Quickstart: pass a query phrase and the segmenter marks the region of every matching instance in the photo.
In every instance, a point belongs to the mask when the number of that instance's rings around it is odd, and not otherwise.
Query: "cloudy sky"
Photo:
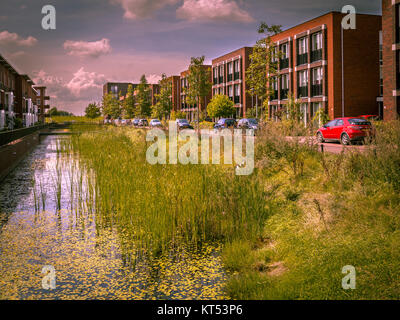
[[[48,86],[48,94],[52,97],[51,105],[80,115],[90,101],[101,101],[102,85],[107,81],[136,81],[145,73],[150,83],[156,83],[163,72],[169,75],[178,74],[187,68],[191,56],[205,55],[209,62],[214,58],[244,46],[251,46],[258,39],[257,28],[261,21],[283,25],[284,29],[333,10],[339,12],[344,5],[351,4],[356,7],[358,13],[381,14],[380,0],[209,0],[31,0],[1,0],[0,21],[0,54],[7,58],[19,72],[29,74],[37,84]],[[42,6],[52,4],[56,9],[56,30],[43,30],[41,26],[42,14]]]

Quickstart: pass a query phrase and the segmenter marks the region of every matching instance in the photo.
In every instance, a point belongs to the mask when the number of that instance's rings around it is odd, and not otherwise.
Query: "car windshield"
[[[178,122],[182,124],[188,124],[188,121],[185,119],[179,119]]]
[[[253,125],[257,125],[258,123],[257,119],[248,119],[248,122]]]
[[[365,120],[366,119],[353,118],[355,119],[349,119],[348,122],[352,125],[371,125],[371,123],[370,122]]]

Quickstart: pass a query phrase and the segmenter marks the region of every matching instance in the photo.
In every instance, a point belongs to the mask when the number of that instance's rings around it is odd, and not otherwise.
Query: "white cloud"
[[[138,19],[151,17],[154,13],[154,12],[159,10],[169,5],[173,5],[179,2],[181,0],[111,0],[112,3],[120,4],[124,10],[124,17],[128,19]]]
[[[64,48],[69,55],[81,57],[89,57],[96,58],[104,54],[109,54],[112,50],[110,44],[110,40],[105,38],[98,41],[89,42],[83,41],[73,41],[67,40],[64,44]]]
[[[70,92],[77,97],[87,97],[89,98],[95,95],[98,95],[99,89],[101,92],[101,89],[106,80],[105,76],[103,74],[99,74],[95,72],[86,72],[82,66],[74,75],[72,79],[66,85]]]
[[[24,39],[24,38],[20,36],[16,33],[11,33],[6,30],[1,32],[0,33],[0,45],[13,45],[26,47],[30,47],[36,44],[38,40],[34,37],[30,36]]]
[[[184,0],[183,4],[177,11],[177,17],[185,20],[194,21],[221,21],[246,22],[250,22],[254,21],[254,20],[249,13],[239,7],[237,3],[233,0]]]
[[[148,75],[146,75],[147,82],[150,84],[158,84],[159,82],[162,78],[160,75],[152,74]]]

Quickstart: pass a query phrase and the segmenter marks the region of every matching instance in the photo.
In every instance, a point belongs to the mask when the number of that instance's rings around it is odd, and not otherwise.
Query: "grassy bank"
[[[135,248],[129,249],[156,255],[178,251],[183,244],[201,248],[202,243],[218,241],[224,245],[223,262],[231,277],[226,288],[229,297],[241,299],[379,299],[400,298],[400,253],[399,249],[400,201],[400,126],[397,122],[379,126],[376,145],[362,154],[356,152],[337,155],[319,154],[316,146],[286,140],[279,125],[271,124],[257,137],[256,152],[256,169],[251,177],[237,177],[233,166],[171,165],[148,165],[145,159],[146,145],[143,131],[127,128],[107,127],[99,131],[72,137],[72,148],[81,155],[81,165],[96,174],[95,210],[98,224],[106,226],[114,225],[134,240]],[[347,265],[355,266],[357,273],[357,290],[342,290],[342,268]],[[293,136],[302,128],[289,127]]]
[[[266,203],[268,210],[273,213],[266,223],[263,236],[257,243],[245,241],[227,246],[225,250],[225,263],[234,275],[229,281],[228,292],[231,297],[241,299],[398,299],[400,295],[400,251],[398,245],[400,241],[400,150],[400,124],[396,123],[379,125],[376,144],[362,154],[357,152],[335,155],[315,153],[312,147],[308,149],[298,145],[295,141],[291,143],[285,142],[273,127],[266,131],[257,143],[258,176],[264,178],[266,188],[273,191],[275,199]],[[356,290],[342,290],[342,267],[352,265],[356,270]]]

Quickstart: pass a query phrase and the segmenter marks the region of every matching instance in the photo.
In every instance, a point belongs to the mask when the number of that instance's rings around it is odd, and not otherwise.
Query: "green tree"
[[[189,68],[189,73],[187,78],[188,82],[188,88],[185,88],[186,102],[191,105],[197,105],[197,131],[199,132],[200,106],[200,101],[208,96],[211,90],[212,86],[210,79],[210,75],[211,71],[210,68],[206,68],[204,65],[205,56],[200,57],[192,57],[191,62]]]
[[[219,117],[228,117],[232,116],[236,112],[233,101],[230,100],[228,96],[224,95],[215,95],[210,102],[207,107],[207,112],[209,116],[214,118]]]
[[[123,114],[125,119],[131,119],[135,117],[135,103],[134,90],[132,85],[130,84],[128,85],[127,94],[123,102]]]
[[[146,78],[143,74],[140,80],[140,84],[137,87],[135,114],[135,115],[141,117],[147,117],[151,115],[151,102],[150,89]]]
[[[171,114],[171,120],[182,119],[186,119],[186,113],[181,111],[172,111]]]
[[[114,95],[111,92],[103,96],[102,104],[102,108],[101,106],[103,116],[110,116],[110,117],[115,119],[120,117],[122,112],[121,107],[119,101],[119,99],[116,99]]]
[[[296,100],[295,96],[291,93],[288,97],[288,101],[286,104],[286,111],[288,119],[298,122],[300,122],[302,118],[301,107],[300,101]]]
[[[250,64],[246,72],[246,80],[248,87],[247,92],[252,96],[258,97],[261,101],[262,106],[266,111],[268,108],[268,99],[273,94],[272,85],[276,78],[274,77],[277,73],[278,69],[278,62],[281,54],[272,41],[271,37],[281,32],[281,26],[277,25],[268,26],[265,22],[262,22],[258,31],[259,34],[264,34],[263,38],[257,41],[253,48],[253,52],[250,56]]]
[[[85,116],[88,118],[94,119],[100,117],[101,115],[101,111],[99,106],[95,103],[91,103],[86,107],[85,112]]]
[[[51,116],[73,116],[73,114],[69,112],[61,110],[58,110],[57,107],[55,107],[51,108],[48,112],[48,114],[51,118]]]
[[[155,95],[157,99],[157,101],[156,105],[152,106],[152,116],[156,118],[162,119],[163,117],[167,118],[170,113],[172,109],[172,103],[171,99],[172,91],[172,82],[167,78],[165,74],[164,75],[163,73],[162,78],[159,82],[160,86],[160,93]]]

